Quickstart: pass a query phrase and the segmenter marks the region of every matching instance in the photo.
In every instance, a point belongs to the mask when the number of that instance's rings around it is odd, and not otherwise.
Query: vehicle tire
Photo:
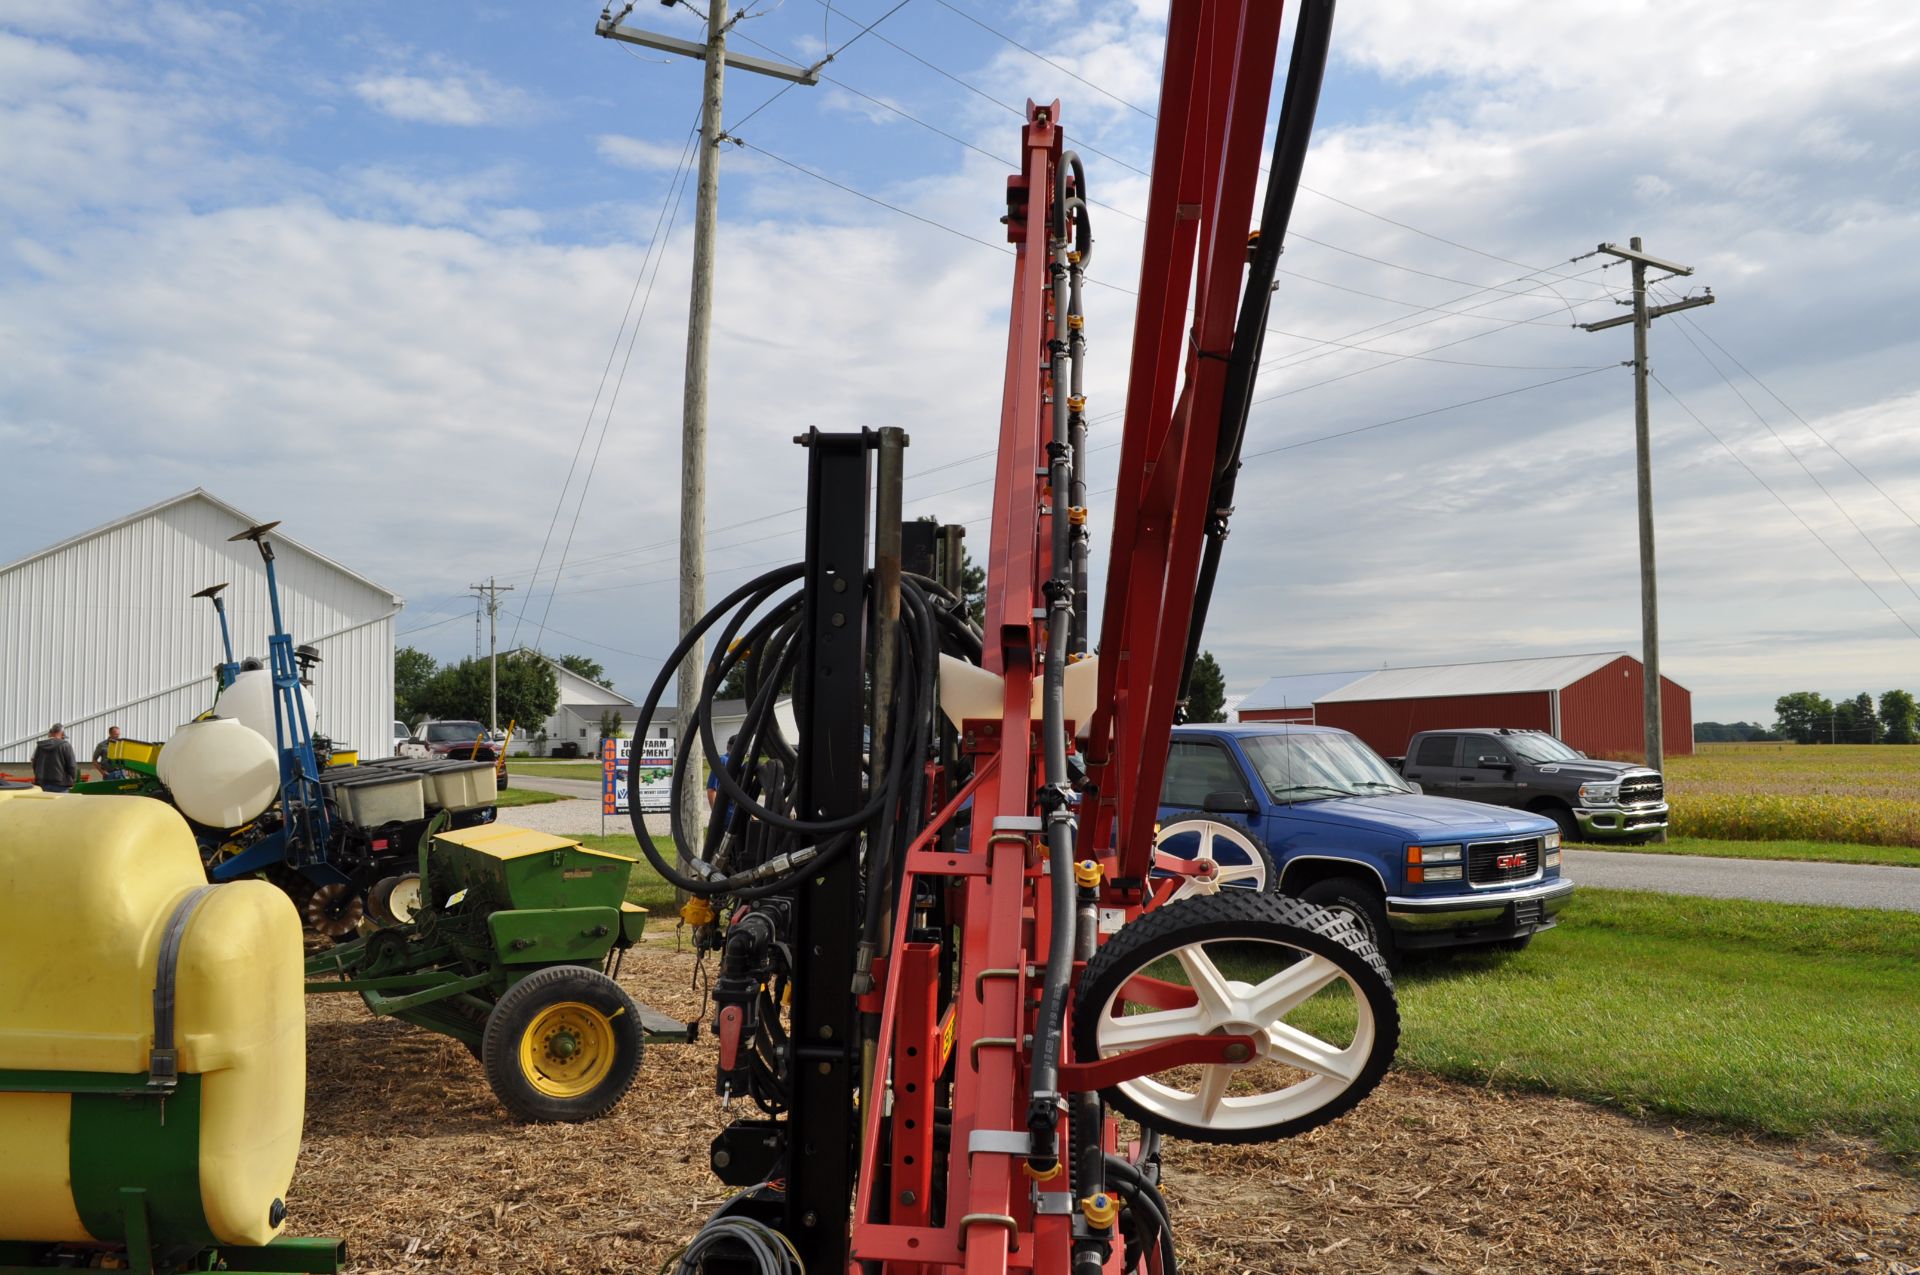
[[[1159,823],[1155,847],[1186,859],[1205,854],[1220,866],[1218,882],[1209,889],[1194,881],[1185,882],[1166,902],[1229,888],[1262,893],[1276,893],[1279,876],[1275,862],[1263,840],[1243,823],[1235,819],[1198,810],[1178,811]],[[1163,880],[1171,874],[1150,869],[1148,876]]]
[[[508,772],[501,771],[496,774],[496,791],[504,791],[508,789],[510,785]]]
[[[1106,1100],[1154,1131],[1204,1142],[1236,1144],[1290,1137],[1329,1122],[1352,1108],[1376,1086],[1390,1066],[1399,1036],[1399,1016],[1390,974],[1350,918],[1294,899],[1242,890],[1223,890],[1169,904],[1121,928],[1089,961],[1074,1001],[1074,1057],[1090,1060],[1191,1036],[1244,1033],[1258,1040],[1260,1053],[1246,1062],[1181,1067],[1120,1082],[1101,1091]],[[1336,996],[1352,995],[1352,1038],[1342,1045],[1318,1033],[1339,1030],[1317,1022],[1310,1002],[1337,984]],[[1187,993],[1186,1006],[1162,999],[1168,993]],[[1183,987],[1170,965],[1185,973]],[[1303,1009],[1302,1022],[1287,1021]]]
[[[1570,808],[1557,802],[1550,802],[1535,808],[1532,812],[1551,819],[1556,825],[1564,843],[1577,841],[1580,836],[1580,830]]]
[[[1362,933],[1390,968],[1398,968],[1400,962],[1396,943],[1386,916],[1383,899],[1373,886],[1354,878],[1329,878],[1308,887],[1298,895],[1304,901],[1351,918]]]
[[[605,1116],[629,1090],[641,1064],[642,1040],[638,1009],[626,992],[602,972],[563,964],[536,970],[513,985],[500,999],[486,1021],[481,1056],[490,1086],[511,1115],[524,1122],[580,1122]]]
[[[376,924],[391,927],[409,924],[414,918],[420,904],[420,879],[417,873],[403,873],[382,878],[373,885],[367,895],[366,911]]]

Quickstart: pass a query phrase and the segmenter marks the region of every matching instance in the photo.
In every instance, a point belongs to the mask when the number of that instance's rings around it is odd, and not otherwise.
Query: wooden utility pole
[[[1648,395],[1648,331],[1653,318],[1715,302],[1711,292],[1664,306],[1648,307],[1646,274],[1649,266],[1679,276],[1690,276],[1693,269],[1643,254],[1641,238],[1634,236],[1627,250],[1603,242],[1596,251],[1631,262],[1633,286],[1633,314],[1577,327],[1592,332],[1632,322],[1634,327],[1635,423],[1644,679],[1644,738],[1647,767],[1661,770],[1664,756],[1661,711],[1660,667],[1650,444],[1650,419]]]
[[[716,238],[719,145],[726,139],[722,129],[723,75],[726,66],[806,85],[818,84],[819,67],[803,68],[726,51],[725,37],[730,25],[727,0],[709,0],[707,41],[703,44],[620,25],[635,6],[628,2],[617,15],[604,8],[595,31],[601,37],[703,60],[704,68],[691,287],[683,398],[679,624],[682,633],[691,630],[704,613],[704,533],[708,360]],[[677,686],[677,732],[685,739],[701,696],[705,663],[704,642],[695,642],[680,667]],[[681,785],[681,814],[685,827],[696,830],[705,824],[703,756],[697,748],[690,755],[691,773]]]
[[[514,586],[498,586],[494,577],[490,576],[486,584],[474,584],[469,587],[478,596],[484,596],[488,620],[488,647],[490,686],[489,732],[497,729],[497,614],[499,606],[498,595],[503,592],[513,591]]]

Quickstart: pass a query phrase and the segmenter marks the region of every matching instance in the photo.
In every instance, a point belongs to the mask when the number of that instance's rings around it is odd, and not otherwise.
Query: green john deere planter
[[[584,1121],[606,1115],[627,1091],[639,1069],[644,1043],[691,1042],[698,1030],[635,1003],[612,977],[621,955],[642,937],[647,911],[624,900],[633,861],[548,834],[498,823],[451,831],[430,829],[420,848],[418,874],[382,880],[369,892],[376,928],[361,938],[307,958],[308,993],[358,992],[370,1010],[457,1038],[483,1063],[490,1086],[511,1114],[524,1121]]]

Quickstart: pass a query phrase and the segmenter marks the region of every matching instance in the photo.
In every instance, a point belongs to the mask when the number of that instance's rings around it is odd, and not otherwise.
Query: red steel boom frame
[[[946,1270],[995,1275],[1015,1267],[1067,1272],[1077,1203],[1065,1197],[1064,1180],[1039,1182],[1040,1208],[1028,1180],[1027,1092],[1034,975],[1051,945],[1050,891],[1073,887],[1044,873],[1036,795],[1043,785],[1032,705],[1046,640],[1042,587],[1054,574],[1050,519],[1066,516],[1067,494],[1048,488],[1051,396],[1068,390],[1051,382],[1048,214],[1063,179],[1059,103],[1028,106],[1019,173],[1009,179],[1008,237],[1016,253],[986,598],[984,667],[1004,678],[1000,717],[962,724],[976,774],[909,850],[897,916],[906,916],[917,881],[944,877],[961,939],[950,1005],[938,1005],[937,949],[900,924],[886,959],[874,1077],[892,1077],[892,1109],[867,1111],[850,1247],[853,1263],[878,1262],[904,1275]],[[1094,711],[1081,735],[1095,797],[1081,809],[1082,856],[1099,860],[1111,885],[1100,901],[1135,916],[1148,901],[1144,881],[1153,862],[1153,826],[1190,620],[1206,510],[1281,26],[1277,0],[1173,0],[1134,332]],[[1242,1037],[1218,1036],[1174,1042],[1102,1062],[1067,1056],[1058,1087],[1077,1093],[1187,1062],[1219,1062]],[[931,1224],[936,1097],[948,1060],[955,1056],[944,1224]],[[969,854],[939,853],[938,832],[970,796],[974,813]]]

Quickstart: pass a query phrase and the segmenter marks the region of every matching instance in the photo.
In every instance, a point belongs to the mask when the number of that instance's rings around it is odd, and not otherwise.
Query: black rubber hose
[[[1207,533],[1178,691],[1180,702],[1187,698],[1222,553],[1271,300],[1272,287],[1308,150],[1330,46],[1335,0],[1304,0],[1297,23],[1276,133],[1274,156],[1263,205],[1258,243],[1249,268],[1227,370],[1206,524]]]
[[[1128,1202],[1148,1215],[1157,1233],[1162,1263],[1162,1275],[1177,1275],[1177,1260],[1170,1221],[1170,1213],[1165,1200],[1156,1186],[1147,1180],[1137,1167],[1122,1157],[1106,1156],[1106,1170],[1116,1183],[1115,1190]]]

